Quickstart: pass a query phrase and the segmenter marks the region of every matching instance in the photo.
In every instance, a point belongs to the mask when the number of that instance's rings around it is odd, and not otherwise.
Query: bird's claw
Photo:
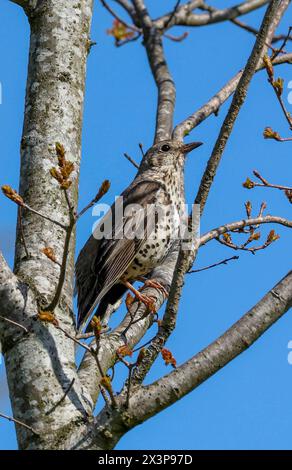
[[[162,292],[167,299],[169,295],[167,291],[164,286],[157,281],[149,279],[146,279],[143,287],[151,287],[159,290],[162,291]]]

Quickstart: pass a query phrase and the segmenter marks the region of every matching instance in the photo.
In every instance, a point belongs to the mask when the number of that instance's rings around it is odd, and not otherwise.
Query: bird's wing
[[[147,227],[147,237],[153,229],[147,225],[147,215],[146,206],[155,202],[158,192],[163,188],[159,182],[152,180],[146,181],[142,181],[130,186],[123,194],[123,209],[128,206],[133,204],[137,204],[144,209],[139,212],[139,216],[131,214],[123,218],[122,223],[115,226],[116,220],[115,205],[112,206],[113,233],[116,237],[106,238],[98,240],[91,236],[80,253],[76,265],[76,289],[78,296],[78,325],[84,325],[97,306],[101,299],[108,291],[120,278],[134,259],[145,239]],[[119,238],[131,224],[136,224],[136,230],[142,235],[138,238]],[[110,210],[99,224],[99,228],[102,224],[106,225],[107,217],[111,217]]]

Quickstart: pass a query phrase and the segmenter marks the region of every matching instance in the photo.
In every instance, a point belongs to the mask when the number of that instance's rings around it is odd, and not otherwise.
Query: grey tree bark
[[[1,338],[7,371],[9,390],[15,417],[31,425],[43,437],[39,438],[23,428],[17,427],[18,440],[20,448],[51,448],[60,447],[65,431],[85,420],[90,411],[90,401],[78,380],[76,373],[74,343],[51,325],[45,325],[35,320],[39,306],[51,299],[58,281],[60,267],[45,257],[41,250],[49,242],[59,260],[62,256],[65,233],[62,228],[26,210],[22,210],[22,222],[26,244],[29,254],[27,258],[18,228],[14,271],[17,277],[13,276],[1,259],[5,285],[4,295],[12,296],[9,285],[14,289],[19,301],[12,300],[12,307],[8,316],[29,328],[29,335],[11,325],[1,325]],[[21,147],[20,193],[28,204],[64,224],[68,222],[68,208],[63,194],[49,172],[56,164],[55,142],[60,142],[65,146],[67,159],[74,162],[76,174],[71,192],[73,201],[77,203],[85,77],[92,12],[92,0],[83,0],[77,3],[57,0],[50,0],[46,2],[20,1],[27,14],[31,29],[28,76],[26,93],[24,126]],[[57,313],[60,323],[73,333],[74,325],[72,310],[74,259],[74,240],[72,240],[63,295]],[[69,394],[70,398],[54,410],[55,406],[74,377],[75,381]],[[8,305],[3,301],[1,305]]]
[[[153,277],[162,283],[170,293],[166,309],[157,334],[145,352],[143,358],[133,366],[132,374],[119,395],[112,397],[96,417],[94,411],[105,373],[118,362],[117,352],[124,343],[122,332],[127,328],[128,347],[133,350],[153,323],[153,317],[146,314],[145,306],[134,303],[119,326],[113,331],[101,336],[97,354],[95,342],[88,346],[78,370],[76,364],[76,343],[80,344],[75,328],[73,308],[73,289],[75,230],[68,248],[65,282],[53,313],[58,323],[41,321],[39,315],[50,304],[60,283],[60,265],[45,256],[42,249],[51,246],[58,261],[62,261],[72,206],[77,207],[83,107],[87,56],[90,49],[90,34],[93,0],[81,0],[75,3],[64,0],[12,0],[23,8],[27,15],[31,30],[28,75],[26,92],[24,125],[21,143],[21,164],[19,193],[27,205],[20,208],[21,222],[17,229],[15,264],[13,273],[0,252],[0,339],[5,359],[9,389],[20,449],[112,449],[126,432],[177,401],[191,391],[248,347],[292,306],[292,281],[290,272],[247,313],[220,338],[171,373],[146,387],[141,384],[175,327],[184,277],[200,246],[227,232],[266,223],[280,224],[292,228],[292,222],[276,216],[249,218],[219,227],[206,233],[185,256],[176,244],[164,263],[153,272]],[[206,9],[203,1],[188,2],[160,18],[151,19],[144,0],[116,0],[133,22],[133,31],[143,37],[148,59],[158,91],[155,142],[171,137],[182,141],[184,135],[217,110],[224,101],[235,92],[234,97],[198,190],[197,201],[203,209],[224,150],[254,73],[263,67],[263,56],[288,5],[290,0],[254,0],[212,13],[193,13],[197,9]],[[269,3],[253,49],[244,71],[237,74],[208,102],[173,129],[173,117],[175,105],[175,86],[164,54],[163,37],[167,30],[175,25],[199,26],[232,19],[262,6]],[[75,163],[71,186],[65,193],[49,171],[58,165],[56,142],[64,146],[67,161]],[[161,291],[148,286],[144,292],[154,297],[157,309],[161,307],[167,296]],[[274,65],[291,62],[291,53],[275,58]],[[139,321],[135,322],[130,318],[133,310]]]

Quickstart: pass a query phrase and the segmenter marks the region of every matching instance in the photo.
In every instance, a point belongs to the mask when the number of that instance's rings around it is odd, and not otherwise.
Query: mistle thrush
[[[186,154],[201,145],[200,141],[186,144],[170,140],[160,142],[149,149],[144,157],[137,174],[130,186],[121,195],[123,215],[119,220],[115,204],[111,209],[102,219],[94,233],[88,240],[78,256],[76,267],[76,290],[78,297],[78,326],[81,330],[97,307],[96,315],[102,319],[109,304],[114,305],[129,288],[137,294],[132,284],[142,276],[146,276],[165,259],[173,243],[172,233],[179,223],[177,214],[182,213],[185,202],[184,189],[184,166]],[[164,214],[161,218],[156,214],[159,207],[165,208]],[[146,300],[143,295],[139,294],[140,301]],[[96,236],[97,231],[103,235]],[[149,218],[149,213],[155,215]]]

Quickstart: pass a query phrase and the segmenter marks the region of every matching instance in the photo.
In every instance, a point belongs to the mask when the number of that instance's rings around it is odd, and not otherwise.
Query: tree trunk
[[[47,0],[27,9],[31,30],[28,76],[26,93],[24,126],[21,147],[20,193],[28,205],[64,224],[68,224],[68,208],[63,192],[50,174],[50,169],[58,164],[54,143],[59,142],[64,145],[67,159],[73,162],[75,167],[71,196],[73,203],[77,205],[78,181],[81,147],[81,136],[86,64],[90,41],[89,36],[92,13],[92,0],[82,0],[76,3],[65,0]],[[25,449],[61,448],[63,432],[85,418],[90,412],[90,402],[83,394],[76,376],[74,343],[54,327],[34,320],[40,305],[50,302],[57,284],[60,268],[44,256],[40,249],[49,246],[53,248],[57,258],[61,260],[66,232],[60,227],[26,210],[22,210],[23,233],[29,256],[27,258],[19,226],[17,233],[15,271],[23,283],[20,287],[26,300],[22,311],[15,312],[14,316],[27,324],[33,332],[26,335],[22,332],[15,333],[15,327],[6,328],[3,344],[10,394],[14,417],[30,425],[42,435],[42,440],[22,427],[17,427],[19,447]],[[57,319],[73,334],[72,291],[74,267],[74,236],[68,259],[66,280],[60,304],[56,311]],[[74,383],[66,399],[54,409],[73,379]]]

